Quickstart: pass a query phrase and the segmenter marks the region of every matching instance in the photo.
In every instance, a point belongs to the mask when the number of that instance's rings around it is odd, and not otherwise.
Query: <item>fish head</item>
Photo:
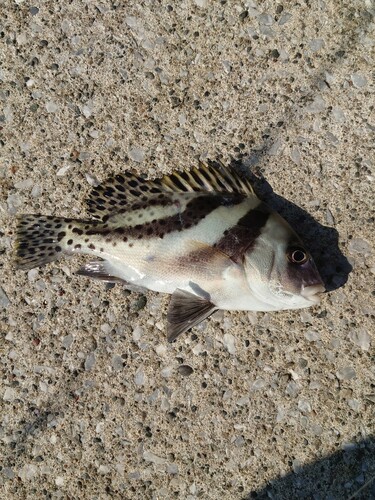
[[[298,309],[311,306],[320,302],[320,294],[325,291],[324,284],[312,257],[298,236],[284,219],[277,213],[271,212],[267,221],[260,234],[244,256],[244,266],[248,284],[257,300],[265,305],[264,310]]]

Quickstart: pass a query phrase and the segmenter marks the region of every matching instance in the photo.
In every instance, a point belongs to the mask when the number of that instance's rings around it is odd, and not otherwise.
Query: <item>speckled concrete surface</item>
[[[36,2],[4,0],[1,7],[0,32],[1,167],[0,184],[1,457],[0,470],[1,498],[229,498],[349,498],[359,489],[358,498],[375,497],[374,404],[374,153],[371,148],[375,126],[373,74],[374,8],[371,0],[319,0],[294,2],[250,1],[134,1]],[[118,285],[112,289],[73,274],[83,259],[68,259],[28,273],[14,270],[11,263],[15,214],[27,212],[73,216],[85,214],[85,198],[92,184],[126,168],[151,176],[220,156],[226,161],[236,161],[245,172],[252,174],[261,195],[294,222],[311,246],[330,291],[314,309],[271,314],[219,313],[173,345],[167,345],[164,328],[167,297],[151,293],[146,296],[125,293]]]

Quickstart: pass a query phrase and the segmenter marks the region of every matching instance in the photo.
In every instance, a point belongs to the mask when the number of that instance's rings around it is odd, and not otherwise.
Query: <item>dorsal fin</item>
[[[241,178],[232,166],[225,166],[221,163],[212,163],[206,164],[199,161],[199,165],[190,170],[178,171],[174,172],[170,175],[165,175],[160,181],[161,186],[166,190],[170,191],[199,192],[203,191],[210,192],[216,192],[220,193],[224,192],[237,193],[245,196],[254,195],[254,192],[250,182],[247,179]]]
[[[190,170],[176,171],[159,179],[147,180],[128,172],[116,175],[106,180],[103,184],[96,187],[92,192],[88,200],[89,210],[93,217],[101,219],[107,215],[125,210],[136,202],[145,202],[151,197],[166,192],[199,192],[238,193],[245,196],[254,195],[253,189],[249,181],[240,177],[233,167],[215,163],[205,164],[200,162],[198,166]]]
[[[146,180],[129,172],[125,172],[122,174],[118,174],[113,177],[108,178],[104,183],[94,188],[91,193],[87,201],[89,207],[88,211],[94,218],[102,219],[110,214],[113,214],[131,207],[136,202],[146,202],[150,196],[161,194],[164,190],[160,184],[160,178],[154,181]]]

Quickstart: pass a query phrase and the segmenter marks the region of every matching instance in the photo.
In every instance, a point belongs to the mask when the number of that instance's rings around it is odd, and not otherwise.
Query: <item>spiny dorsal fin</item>
[[[254,191],[249,181],[240,177],[233,167],[215,163],[205,164],[200,162],[198,166],[190,170],[176,171],[159,179],[147,180],[128,172],[116,175],[106,180],[103,184],[96,187],[92,192],[88,200],[89,210],[93,217],[100,219],[108,215],[130,208],[134,203],[145,202],[150,198],[165,192],[216,192],[221,193],[225,192],[241,194],[245,196],[254,195]]]
[[[191,170],[178,171],[174,172],[170,175],[165,175],[160,181],[162,186],[169,191],[198,192],[202,191],[211,192],[228,192],[241,194],[245,196],[254,195],[254,192],[250,182],[246,179],[241,178],[231,165],[227,167],[221,163],[215,163],[206,164],[199,161],[199,165]]]

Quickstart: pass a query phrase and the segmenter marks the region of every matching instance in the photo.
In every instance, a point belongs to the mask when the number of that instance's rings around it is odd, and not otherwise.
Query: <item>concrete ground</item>
[[[317,499],[374,498],[375,455],[374,316],[374,129],[374,6],[371,0],[227,1],[42,1],[4,0],[0,16],[0,147],[0,329],[1,337],[0,476],[1,498],[172,499],[312,498]],[[36,213],[86,217],[85,198],[94,184],[112,174],[131,169],[151,177],[197,164],[197,159],[217,158],[236,163],[253,181],[260,195],[293,222],[312,250],[329,290],[320,305],[311,309],[273,313],[219,313],[170,346],[166,341],[165,319],[168,296],[127,293],[119,286],[111,288],[74,274],[84,258],[69,258],[29,272],[14,270],[12,259],[16,213]]]

